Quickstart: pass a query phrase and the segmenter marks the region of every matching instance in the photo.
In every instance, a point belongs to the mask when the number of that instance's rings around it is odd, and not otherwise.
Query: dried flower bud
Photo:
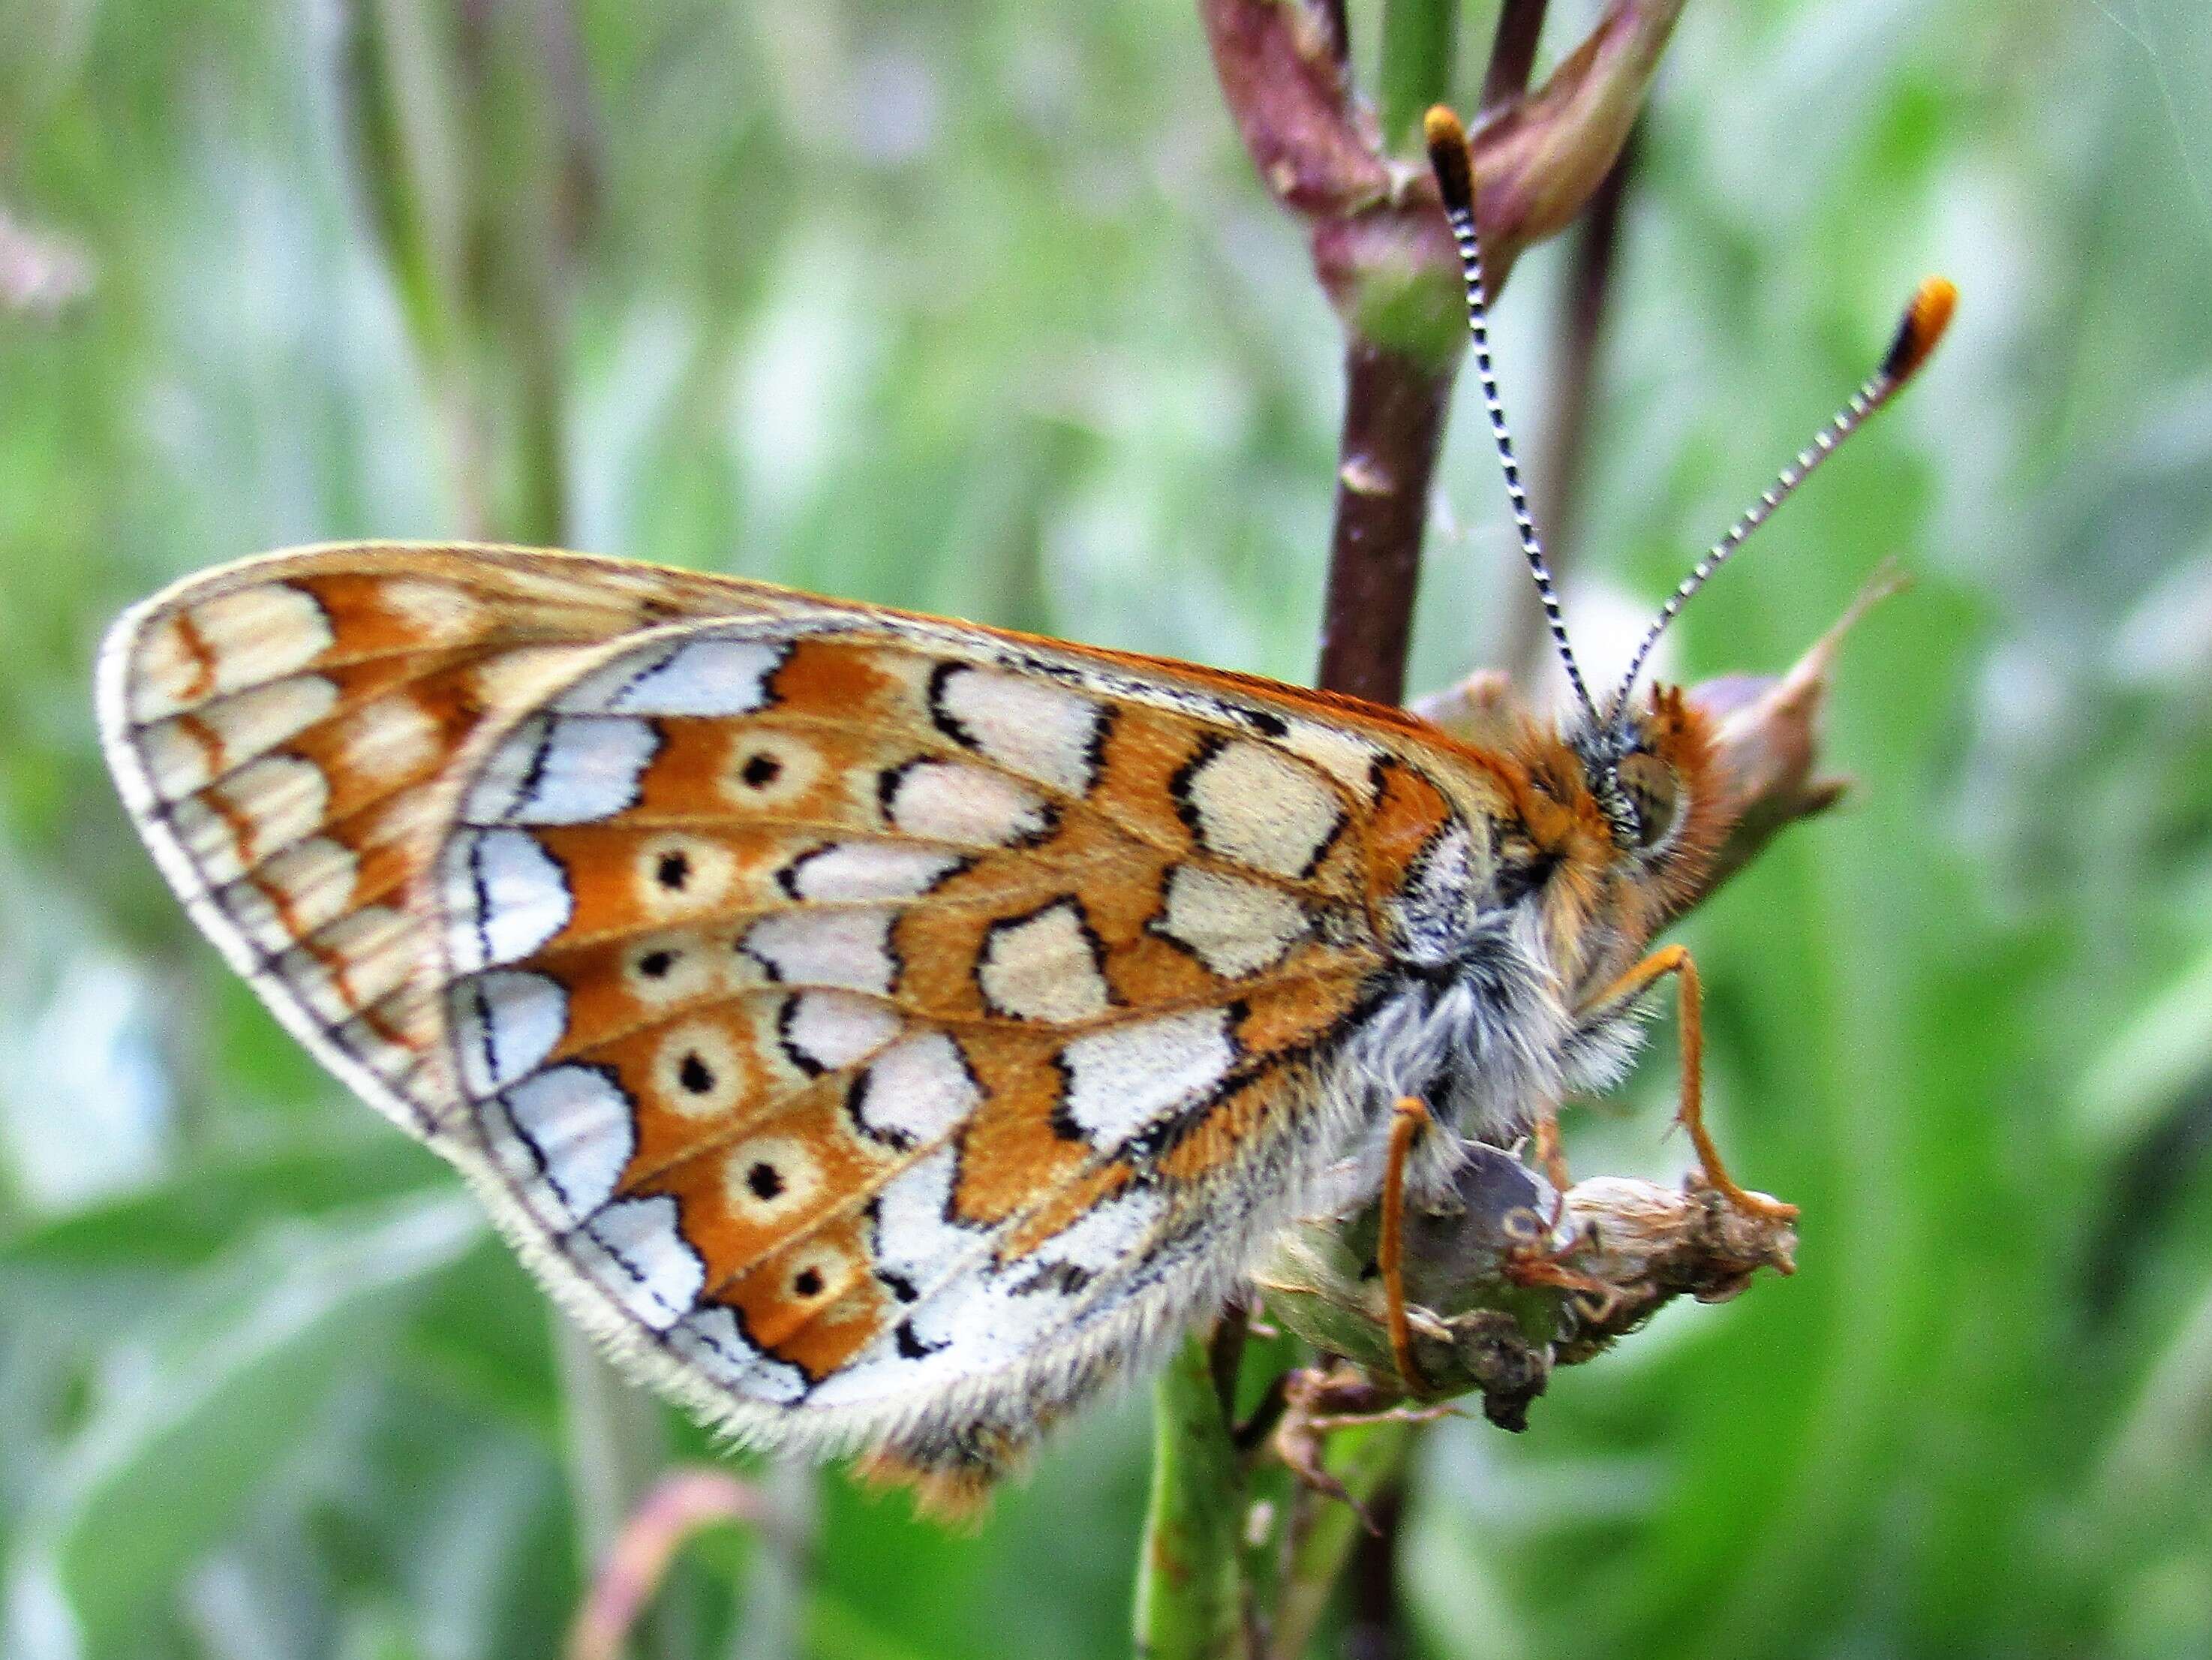
[[[1796,1233],[1784,1223],[1738,1210],[1701,1186],[1674,1190],[1644,1181],[1606,1177],[1579,1183],[1563,1196],[1510,1152],[1466,1142],[1449,1205],[1407,1214],[1404,1272],[1419,1386],[1401,1376],[1394,1363],[1375,1245],[1379,1223],[1375,1206],[1352,1219],[1318,1218],[1290,1231],[1255,1282],[1273,1317],[1323,1351],[1346,1358],[1391,1394],[1436,1398],[1480,1392],[1486,1416],[1506,1428],[1523,1427],[1528,1402],[1544,1391],[1553,1366],[1586,1361],[1677,1295],[1715,1302],[1737,1294],[1759,1267],[1791,1273]]]

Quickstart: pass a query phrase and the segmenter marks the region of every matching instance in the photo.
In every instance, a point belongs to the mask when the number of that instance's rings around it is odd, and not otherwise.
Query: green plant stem
[[[1206,1341],[1194,1337],[1185,1341],[1156,1385],[1154,1468],[1136,1585],[1135,1651],[1144,1660],[1247,1660],[1251,1650],[1243,1617],[1240,1542],[1247,1486],[1243,1460],[1231,1438]]]
[[[1432,105],[1449,100],[1457,52],[1460,6],[1457,0],[1385,0],[1382,20],[1378,94],[1384,145],[1391,152],[1417,151],[1424,112]]]

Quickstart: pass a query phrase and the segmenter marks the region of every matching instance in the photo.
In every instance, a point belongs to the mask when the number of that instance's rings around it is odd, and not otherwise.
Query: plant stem
[[[550,1314],[564,1412],[564,1450],[575,1518],[575,1541],[580,1572],[587,1582],[596,1574],[667,1457],[665,1425],[657,1403],[623,1379],[567,1315],[556,1307]],[[672,1620],[659,1611],[644,1623],[651,1649],[672,1660],[682,1654]]]
[[[1479,105],[1486,113],[1516,100],[1527,91],[1547,9],[1547,0],[1504,0],[1498,17]]]
[[[1445,421],[1454,368],[1431,368],[1398,351],[1354,337],[1346,344],[1346,392],[1336,502],[1317,681],[1322,687],[1391,705],[1403,702],[1407,659],[1431,480]]]
[[[1378,94],[1384,146],[1391,152],[1417,151],[1423,115],[1431,106],[1449,100],[1458,45],[1459,0],[1384,0],[1382,24]]]
[[[1267,1660],[1301,1660],[1353,1547],[1370,1539],[1352,1506],[1304,1493],[1289,1524],[1294,1531],[1278,1600]],[[1364,1505],[1401,1479],[1419,1426],[1401,1421],[1385,1421],[1338,1434],[1332,1444],[1328,1465],[1352,1498]],[[1369,1623],[1387,1631],[1395,1623],[1386,1614],[1376,1620],[1371,1608]]]
[[[792,1660],[805,1651],[804,1630],[809,1560],[819,1518],[817,1468],[805,1458],[782,1457],[770,1462],[760,1481],[765,1518],[774,1517],[774,1527],[763,1526],[757,1536],[756,1553],[746,1578],[729,1660]]]
[[[1217,1384],[1211,1347],[1202,1337],[1187,1339],[1155,1387],[1155,1440],[1152,1480],[1138,1575],[1134,1637],[1136,1653],[1146,1660],[1246,1660],[1251,1651],[1243,1620],[1239,1549],[1246,1489],[1243,1463],[1231,1439]]]

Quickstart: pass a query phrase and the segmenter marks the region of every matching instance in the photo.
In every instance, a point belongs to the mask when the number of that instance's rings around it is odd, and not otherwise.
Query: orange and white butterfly
[[[362,1098],[459,1167],[544,1286],[632,1372],[741,1438],[823,1453],[856,1449],[954,1489],[988,1475],[1052,1421],[1213,1310],[1345,1160],[1373,1193],[1392,1103],[1410,1094],[1468,1134],[1508,1142],[1541,1104],[1613,1078],[1630,1051],[1635,999],[1670,964],[1642,952],[1730,822],[1698,713],[1667,691],[1474,748],[1401,711],[1261,680],[672,569],[518,548],[356,544],[278,553],[190,577],[120,619],[100,659],[98,702],[108,762],[138,830],[195,920],[288,1028]],[[1853,407],[1880,403],[1909,369],[1903,344]],[[1924,299],[1905,335],[1933,337]]]

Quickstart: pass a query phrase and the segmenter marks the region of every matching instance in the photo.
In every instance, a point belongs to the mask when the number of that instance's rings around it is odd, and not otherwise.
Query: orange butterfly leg
[[[1377,1263],[1384,1290],[1388,1329],[1395,1363],[1403,1381],[1413,1393],[1424,1392],[1427,1386],[1414,1359],[1403,1280],[1404,1170],[1414,1140],[1434,1121],[1421,1099],[1408,1095],[1395,1104],[1382,1198]]]
[[[1704,1121],[1702,1109],[1702,1029],[1701,985],[1694,962],[1686,946],[1673,944],[1656,951],[1620,976],[1592,1002],[1593,1008],[1632,1001],[1670,973],[1680,978],[1678,1012],[1682,1074],[1677,1117],[1691,1138],[1706,1183],[1741,1212],[1781,1223],[1796,1219],[1798,1207],[1743,1189],[1729,1174]]]
[[[1547,1177],[1563,1201],[1572,1183],[1563,1148],[1556,1104],[1547,1103],[1537,1112],[1534,1127],[1534,1155]]]

